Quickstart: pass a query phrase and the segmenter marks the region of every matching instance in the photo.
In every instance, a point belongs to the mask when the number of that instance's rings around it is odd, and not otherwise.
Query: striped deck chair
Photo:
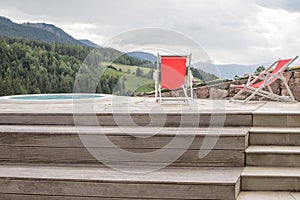
[[[258,76],[250,75],[246,84],[242,85],[232,85],[232,87],[236,88],[241,90],[229,101],[241,101],[244,103],[248,101],[257,95],[258,96],[278,101],[284,101],[295,102],[295,99],[293,93],[292,93],[284,76],[283,77],[283,73],[291,63],[295,61],[298,57],[297,55],[296,57],[289,59],[280,59],[272,64],[272,65],[259,74]],[[270,85],[276,81],[277,79],[281,80],[285,86],[289,95],[290,96],[281,96],[273,93],[272,89],[271,89]],[[250,93],[250,96],[243,100],[237,100],[238,97],[245,92]],[[269,72],[273,67],[275,67],[273,71]],[[268,90],[265,89],[267,88]]]

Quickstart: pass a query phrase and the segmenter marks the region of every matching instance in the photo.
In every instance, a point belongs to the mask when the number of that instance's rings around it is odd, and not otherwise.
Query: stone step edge
[[[271,191],[266,192],[262,191],[241,191],[238,196],[237,200],[254,200],[252,199],[259,200],[280,200],[278,199],[287,200],[297,200],[296,195],[299,199],[300,195],[300,192],[289,192]]]
[[[144,173],[133,173],[123,172],[104,167],[57,166],[25,165],[16,165],[10,164],[6,165],[0,164],[0,179],[11,180],[37,179],[40,180],[74,181],[93,182],[105,182],[109,183],[112,182],[129,183],[172,184],[202,184],[225,185],[235,185],[238,183],[240,174],[243,168],[239,167],[221,167],[218,169],[215,167],[204,167],[204,170],[200,167],[175,167],[162,169],[162,171],[155,171],[153,176],[150,172]],[[200,177],[190,179],[183,175],[194,174]],[[222,180],[215,180],[220,178],[220,173],[228,176]],[[237,177],[232,177],[233,173]],[[210,177],[212,176],[217,176],[214,178]],[[212,172],[209,175],[208,172]],[[200,180],[202,178],[205,180]]]
[[[299,127],[275,127],[277,128],[271,127],[253,127],[249,129],[249,133],[260,134],[292,134],[300,134],[300,130]]]
[[[278,177],[283,177],[290,178],[288,177],[295,178],[300,178],[300,167],[264,167],[250,166],[246,166],[243,171],[241,175],[242,179],[244,177],[263,177],[267,178]]]
[[[77,135],[82,132],[84,134],[99,134],[103,132],[107,135],[128,135],[129,131],[131,131],[136,134],[153,135],[153,131],[160,131],[154,136],[172,136],[181,134],[184,135],[214,136],[245,136],[249,133],[249,128],[245,127],[233,127],[213,128],[211,129],[203,127],[145,127],[141,126],[137,127],[127,126],[118,127],[114,126],[102,126],[104,127],[96,126],[75,126],[53,125],[0,125],[0,134],[14,133],[33,134],[63,134],[70,135],[74,134]],[[216,131],[217,133],[213,132]]]
[[[300,147],[298,146],[280,146],[268,145],[264,146],[260,145],[250,145],[245,151],[246,154],[300,154]]]

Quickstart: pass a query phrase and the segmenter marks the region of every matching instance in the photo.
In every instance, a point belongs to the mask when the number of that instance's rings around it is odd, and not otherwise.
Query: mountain
[[[192,64],[192,67],[198,68],[202,70],[204,72],[213,74],[223,79],[233,79],[236,75],[238,76],[242,76],[246,73],[253,73],[259,65],[253,65],[249,66],[237,64],[215,65],[207,63],[195,63],[197,64]],[[140,60],[145,60],[153,62],[153,63],[157,61],[157,57],[154,55],[150,53],[139,51],[135,52],[126,53],[128,56],[136,58]]]
[[[268,63],[264,63],[249,65],[248,66],[246,65],[233,64],[221,65],[217,65],[217,66],[221,73],[224,77],[229,79],[233,79],[235,75],[242,77],[245,73],[254,73],[259,66],[262,66],[266,68],[270,66],[271,64],[271,62]]]
[[[98,45],[86,39],[80,39],[82,40],[77,40],[79,41],[87,46],[94,48],[100,47],[100,45]]]
[[[269,63],[259,64],[252,65],[246,66],[248,65],[234,64],[216,64],[216,65],[208,63],[197,63],[192,66],[199,68],[204,71],[210,73],[214,74],[219,77],[223,79],[228,79],[232,80],[236,75],[238,76],[242,76],[246,73],[254,73],[257,67],[262,66],[266,67],[267,65],[268,67]]]
[[[31,40],[35,40],[45,42],[54,42],[72,44],[91,47],[95,48],[100,46],[88,40],[77,40],[70,35],[65,32],[61,29],[52,24],[40,23],[25,23],[21,24],[15,23],[9,19],[4,17],[0,17],[0,37],[17,38],[23,38]],[[246,73],[253,73],[257,67],[262,65],[252,65],[250,66],[233,64],[221,65],[214,65],[206,63],[197,63],[192,66],[199,68],[205,72],[211,73],[216,75],[224,79],[233,79],[234,75],[242,76]],[[128,57],[129,56],[137,59],[140,61],[149,61],[153,63],[157,62],[157,57],[150,53],[139,51],[134,52],[126,53]]]
[[[75,44],[83,46],[89,46],[84,43],[80,42],[82,41],[77,40],[70,35],[65,32],[61,29],[51,24],[41,23],[26,23],[20,24],[12,22],[10,19],[4,17],[0,17],[0,36],[4,37],[23,38],[31,40],[34,40],[46,42],[55,42],[62,43]]]
[[[192,64],[192,67],[198,68],[204,72],[213,74],[222,79],[226,79],[233,80],[236,75],[240,77],[244,76],[247,73],[254,73],[256,69],[260,66],[268,67],[271,63],[263,63],[250,65],[234,64],[216,64],[216,65],[208,63],[195,63],[197,64]],[[150,53],[138,51],[136,52],[125,53],[129,56],[136,58],[142,61],[145,60],[150,61],[153,63],[157,61],[157,57],[154,55]]]
[[[142,61],[149,61],[153,63],[157,61],[157,57],[154,55],[150,53],[138,51],[134,52],[126,53],[127,56],[128,54],[128,56],[136,58]]]
[[[256,69],[259,66],[254,65],[250,66],[235,64],[226,64],[224,65],[216,65],[218,69],[220,72],[222,78],[225,79],[233,79],[236,75],[241,77],[245,75],[245,73],[254,73]]]

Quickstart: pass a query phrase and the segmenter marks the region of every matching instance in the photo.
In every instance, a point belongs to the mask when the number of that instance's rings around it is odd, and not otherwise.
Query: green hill
[[[92,48],[72,44],[52,43],[48,43],[22,39],[0,38],[0,95],[28,94],[37,93],[69,93],[73,92],[74,81],[77,73],[82,63],[92,50]],[[119,94],[129,94],[143,83],[153,80],[147,76],[151,70],[147,68],[139,68],[136,66],[128,66],[127,63],[142,65],[142,62],[122,54],[122,53],[110,48],[99,48],[97,51],[97,57],[101,62],[95,60],[97,65],[106,67],[114,58],[118,58],[112,64],[119,68],[112,67],[106,69],[98,84],[97,90],[92,92],[111,94],[118,84],[124,85]],[[87,81],[91,81],[91,77],[85,77]],[[101,78],[90,74],[95,78]],[[131,69],[130,74],[127,69]]]

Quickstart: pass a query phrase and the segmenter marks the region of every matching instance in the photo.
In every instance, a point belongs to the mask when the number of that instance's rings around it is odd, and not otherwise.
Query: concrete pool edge
[[[91,103],[97,101],[105,101],[108,99],[112,98],[112,95],[106,94],[85,93],[84,93],[50,93],[46,94],[34,94],[18,95],[4,96],[0,97],[0,102],[3,103],[18,103],[23,104],[21,103],[29,104],[27,103],[47,104],[56,104],[56,103],[60,104],[76,102],[82,102]],[[90,98],[70,99],[15,99],[11,98],[14,97],[39,96],[43,96],[46,95],[60,96],[66,95],[70,96],[77,95],[101,95],[101,97],[95,98]]]

